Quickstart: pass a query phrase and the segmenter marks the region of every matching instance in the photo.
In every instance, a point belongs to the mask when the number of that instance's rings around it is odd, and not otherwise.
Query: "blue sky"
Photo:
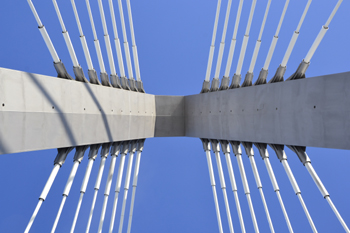
[[[146,140],[145,149],[142,155],[139,182],[136,197],[132,232],[218,232],[214,205],[205,156],[198,138],[157,138]],[[132,1],[133,17],[140,64],[141,76],[147,93],[162,95],[186,95],[199,93],[205,74],[217,1],[190,0],[166,1],[154,0],[150,1]],[[35,207],[39,196],[53,166],[56,149],[0,156],[1,185],[0,206],[0,232],[20,232],[24,230]],[[3,1],[0,10],[1,33],[0,40],[0,67],[47,75],[56,76],[50,55],[37,28],[36,22],[26,1]],[[309,77],[349,71],[350,50],[348,25],[350,21],[350,1],[344,1],[333,20],[327,33],[316,53],[306,74]],[[349,151],[308,147],[307,151],[315,168],[345,221],[350,225],[349,175],[350,156]],[[290,150],[286,149],[288,160],[301,189],[305,202],[319,232],[344,232],[340,224],[304,167]],[[287,66],[286,78],[292,74],[306,54],[316,36],[336,4],[336,0],[313,1],[300,32],[298,41]],[[55,182],[34,223],[31,232],[50,232],[61,200],[63,189],[72,166],[73,152],[71,152],[56,178]],[[275,171],[285,205],[295,232],[311,232],[308,222],[280,162],[270,149],[271,162]],[[72,76],[72,64],[62,36],[60,26],[51,1],[33,1],[60,57]],[[269,80],[279,65],[307,1],[299,0],[290,2],[270,67]],[[257,164],[271,216],[276,232],[287,232],[287,227],[263,162],[257,155]],[[256,78],[263,65],[285,1],[272,1],[259,55],[254,72]],[[78,170],[77,175],[64,209],[56,232],[69,232],[79,195],[80,187],[87,163],[85,157]],[[87,77],[87,67],[79,39],[79,35],[70,2],[59,0],[59,5],[79,60]],[[269,232],[268,224],[248,160],[244,153],[243,158],[259,227],[262,232]],[[247,72],[267,0],[258,1],[253,20],[250,37],[242,73]],[[93,193],[93,187],[100,159],[99,156],[93,167],[92,174],[77,223],[76,232],[85,231]],[[75,0],[95,67],[99,74],[97,58],[93,48],[93,39],[84,0]],[[233,163],[243,215],[247,232],[254,232],[236,161],[233,156]],[[245,0],[238,32],[236,49],[230,76],[234,72],[252,0]],[[103,193],[110,157],[108,157],[100,191],[97,201],[91,227],[92,232],[97,231],[103,198]],[[233,29],[238,0],[233,0],[226,41],[223,64],[220,75],[222,77]],[[109,70],[103,40],[103,33],[96,0],[92,0],[91,4],[107,70]],[[239,232],[240,228],[226,168],[223,164],[234,229]],[[223,0],[219,22],[212,74],[213,75],[223,24],[227,1]],[[219,187],[217,190],[224,232],[229,232],[221,191]],[[112,40],[112,28],[107,1],[103,0],[109,32]],[[112,206],[112,193],[107,210],[104,231],[108,230]],[[216,165],[212,156],[217,186],[219,182]],[[118,202],[117,217],[120,213],[122,202]],[[122,38],[121,27],[117,19],[120,39]],[[115,12],[119,11],[115,0]]]

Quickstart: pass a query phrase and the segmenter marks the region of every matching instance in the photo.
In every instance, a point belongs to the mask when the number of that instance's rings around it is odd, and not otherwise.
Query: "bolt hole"
[[[229,111],[232,112],[232,110]]]
[[[278,110],[278,108],[275,109]]]
[[[54,109],[54,106],[52,106],[52,109]]]
[[[2,104],[3,108],[5,105],[3,102]]]
[[[84,112],[86,110],[84,107]]]
[[[314,106],[314,110],[316,107],[317,106]]]

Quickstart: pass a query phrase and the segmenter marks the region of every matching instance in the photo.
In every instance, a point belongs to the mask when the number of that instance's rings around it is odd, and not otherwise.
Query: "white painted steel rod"
[[[336,5],[328,19],[326,23],[322,28],[319,33],[312,45],[305,58],[304,57],[304,62],[309,63],[316,50],[321,42],[324,36],[328,29],[328,27],[330,23],[341,4],[343,0],[338,0],[337,4]]]
[[[88,233],[90,230],[91,223],[94,209],[98,192],[100,187],[101,182],[105,164],[109,151],[109,149],[110,145],[104,144],[101,150],[101,159],[99,168],[98,173],[96,179],[94,190],[94,194],[93,201],[92,203],[90,212],[86,229],[86,233]]]
[[[341,224],[346,232],[350,233],[350,231],[348,227],[336,208],[332,201],[328,192],[313,167],[310,160],[308,159],[304,164],[310,175],[314,181],[316,185],[320,191],[322,195],[327,201],[338,219]],[[308,157],[305,151],[305,155]]]
[[[216,150],[214,153],[215,153],[215,155],[218,171],[219,176],[220,180],[221,187],[225,204],[226,212],[229,225],[230,232],[232,233],[234,232],[231,215],[229,205],[226,191],[226,187],[225,180],[222,167],[220,156],[220,152]],[[216,145],[213,145],[213,149],[215,146]],[[218,145],[217,146],[218,148]]]
[[[83,197],[86,191],[86,187],[90,176],[94,160],[93,158],[89,158],[88,163],[85,174],[83,180],[78,203],[75,214],[72,225],[70,233],[73,233],[75,228],[76,224],[80,209]]]
[[[249,73],[253,73],[256,62],[260,48],[262,35],[263,33],[266,21],[270,7],[271,3],[271,0],[269,0],[266,7],[263,20],[261,26],[258,38],[256,42],[253,54],[249,68]]]
[[[279,201],[286,223],[290,233],[293,233],[293,231],[288,215],[283,202],[282,198],[280,194],[280,190],[275,176],[270,162],[269,159],[269,157],[267,157],[263,159],[268,172],[269,176],[270,179],[275,192]]]
[[[80,39],[84,53],[84,54],[88,67],[89,70],[93,70],[94,69],[91,58],[88,46],[87,45],[86,38],[85,38],[81,24],[76,6],[74,0],[71,0],[71,2],[73,10],[77,24],[79,31],[80,35]]]
[[[133,185],[132,197],[130,207],[128,224],[127,233],[130,233],[131,231],[132,221],[134,205],[135,198],[137,185],[138,178],[139,174],[140,162],[141,158],[141,154],[143,150],[144,142],[146,140],[139,140],[138,142],[137,149],[137,153],[135,163],[133,179]]]
[[[115,68],[113,55],[111,47],[110,39],[108,33],[105,16],[102,3],[102,0],[98,0],[98,4],[100,15],[104,33],[104,37],[107,54],[110,68],[110,71],[111,75],[116,75],[116,70]]]
[[[255,161],[255,159],[253,155],[252,154],[249,158],[252,169],[257,186],[258,190],[259,190],[260,194],[264,207],[266,216],[269,224],[270,230],[271,232],[275,232],[274,229],[272,222],[267,205],[264,195],[262,187],[262,185],[258,171]]]
[[[124,143],[122,148],[121,149],[121,153],[118,171],[116,182],[115,191],[115,195],[114,199],[112,212],[110,224],[109,229],[109,233],[112,233],[113,231],[115,218],[117,207],[119,192],[120,194],[121,183],[124,167],[125,161],[125,157],[128,152],[129,148],[128,149],[129,144],[128,143]]]
[[[220,213],[219,206],[217,198],[217,195],[215,187],[215,180],[214,175],[211,158],[210,155],[210,150],[206,150],[208,151],[205,151],[207,159],[209,174],[212,188],[214,200],[215,205],[216,209],[217,220],[218,222],[219,232],[222,233],[223,233],[223,231],[222,226]]]
[[[73,46],[69,35],[64,24],[63,19],[62,17],[57,3],[56,0],[53,0],[53,2],[56,12],[58,18],[62,29],[62,33],[67,47],[74,67],[79,67],[79,63]]]
[[[236,42],[237,33],[240,20],[241,13],[243,4],[243,0],[240,0],[238,8],[236,15],[234,30],[232,38],[230,45],[229,53],[226,66],[225,71],[224,77],[229,77],[230,70],[232,65],[232,61],[234,53]]]
[[[132,67],[131,63],[131,59],[130,54],[129,47],[127,39],[126,29],[125,25],[123,9],[121,0],[118,0],[119,11],[120,15],[121,24],[123,33],[124,49],[125,53],[127,66],[129,77],[129,79],[134,80]]]
[[[44,26],[41,21],[37,12],[31,0],[27,0],[28,3],[37,22],[39,30],[44,40],[47,47],[54,62],[55,63],[61,62],[56,51],[48,34]]]
[[[134,29],[132,15],[130,0],[126,0],[127,4],[128,14],[130,30],[131,34],[132,42],[132,47],[134,63],[134,66],[137,80],[140,81],[142,81],[141,80],[138,55],[136,43]]]
[[[125,213],[126,204],[128,193],[130,182],[132,167],[134,155],[136,151],[136,141],[134,141],[130,146],[129,158],[128,161],[126,174],[124,186],[124,192],[123,201],[120,219],[118,232],[121,233],[123,229],[123,225]]]
[[[305,7],[302,15],[299,21],[297,28],[294,32],[283,59],[281,65],[282,67],[286,67],[288,61],[292,52],[296,42],[299,35],[299,32],[306,15],[310,5],[312,1],[313,0],[308,0],[308,1]]]
[[[98,232],[102,232],[103,223],[104,223],[106,209],[111,186],[114,172],[115,168],[116,159],[120,151],[120,144],[121,143],[118,142],[114,143],[111,152],[111,161],[109,170],[108,174],[105,188],[104,197],[103,208],[102,208],[100,220],[99,225]]]
[[[238,75],[242,74],[241,73],[242,68],[246,51],[247,45],[248,43],[250,30],[253,17],[255,9],[256,4],[256,0],[253,0],[252,3],[248,20],[245,33],[242,44],[241,49],[235,74]]]
[[[220,12],[221,2],[221,0],[218,0],[217,5],[215,18],[213,31],[211,43],[209,54],[205,79],[206,82],[209,82],[210,78],[211,71],[213,59],[215,47],[215,43],[217,28],[218,20]],[[240,0],[242,1],[244,0]]]
[[[281,28],[288,5],[290,0],[286,0],[282,13],[281,17],[280,18],[279,23],[272,41],[269,49],[268,54],[265,61],[263,69],[266,70],[268,70],[273,54],[277,43],[279,32]]]
[[[214,78],[219,79],[220,70],[221,68],[222,60],[225,44],[226,33],[227,31],[227,27],[229,19],[232,2],[232,0],[229,0],[227,6],[225,19],[223,31],[220,45],[219,50],[219,52],[216,66],[215,73],[215,74]]]
[[[74,180],[78,167],[80,163],[79,161],[74,161],[72,168],[70,173],[65,187],[63,192],[61,204],[58,211],[57,215],[52,228],[51,233],[54,233],[57,227],[58,222],[64,206],[66,199],[69,194],[70,190]]]
[[[50,190],[55,179],[60,168],[64,163],[68,154],[74,148],[59,148],[61,149],[57,149],[58,153],[54,161],[54,166],[48,179],[44,187],[42,192],[39,197],[39,201],[24,232],[27,233],[29,232],[34,221],[42,204],[42,203],[46,198]]]
[[[244,223],[239,200],[238,196],[236,183],[234,174],[231,160],[229,151],[228,153],[224,153],[225,155],[227,167],[229,174],[232,189],[235,199],[236,207],[240,223],[240,225],[242,233],[246,233]]]
[[[39,198],[39,201],[28,224],[24,232],[27,233],[29,232],[34,221],[42,204],[43,201],[45,200],[48,193],[54,181],[61,166],[60,164],[55,164],[49,177]]]
[[[100,69],[101,74],[102,73],[106,73],[106,71],[104,63],[102,56],[102,54],[100,44],[97,35],[93,18],[92,14],[89,0],[86,0],[86,4],[89,16],[91,26],[94,38],[94,44],[98,60]]]
[[[255,232],[258,233],[259,231],[256,219],[254,210],[253,205],[251,201],[250,192],[248,183],[243,163],[241,154],[236,154],[236,157],[238,164],[240,172],[243,185],[245,194],[248,202],[249,207],[252,220]]]
[[[317,230],[310,215],[306,206],[301,195],[301,192],[293,174],[286,159],[284,159],[281,161],[285,170],[296,195],[297,195],[300,202],[311,227],[314,233],[318,232],[317,231]]]
[[[116,20],[115,15],[114,8],[112,0],[107,1],[109,2],[110,13],[113,27],[114,36],[114,40],[117,54],[118,62],[119,69],[121,77],[126,77],[125,74],[124,64],[121,50],[120,41],[118,35]]]

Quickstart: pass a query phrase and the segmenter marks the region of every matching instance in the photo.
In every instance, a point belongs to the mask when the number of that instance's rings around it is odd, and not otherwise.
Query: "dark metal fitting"
[[[109,143],[109,142],[107,143],[103,143],[102,146],[101,153],[100,151],[101,157],[107,157],[109,153],[110,148],[112,144],[113,143]]]
[[[130,140],[129,147],[129,153],[135,153],[137,149],[137,140],[132,140],[131,142]]]
[[[281,163],[282,161],[283,160],[287,160],[287,157],[284,150],[284,145],[276,144],[268,144],[275,152],[277,156]]]
[[[202,87],[202,89],[200,93],[203,94],[201,93],[206,93],[210,91],[210,82],[205,80],[204,81]]]
[[[139,139],[138,142],[137,147],[137,151],[143,152],[141,151],[143,151],[145,139]]]
[[[259,150],[260,156],[263,158],[261,159],[269,158],[269,154],[267,148],[267,144],[265,143],[254,143],[254,144],[257,148]]]
[[[65,161],[67,156],[73,149],[73,147],[67,147],[65,148],[59,148],[57,149],[58,153],[54,161],[54,165],[59,164],[61,166],[63,165]]]
[[[125,77],[120,77],[121,83],[121,87],[125,90],[130,90],[130,88],[128,84],[128,79]]]
[[[141,80],[137,80],[136,82],[137,90],[142,93],[146,93],[145,92],[143,85],[143,82]]]
[[[306,71],[308,68],[310,64],[310,62],[308,62],[308,63],[303,60],[299,65],[295,73],[290,76],[287,80],[293,80],[305,78],[305,75]]]
[[[210,92],[214,92],[219,90],[219,88],[220,80],[217,78],[213,78],[212,81],[211,85]]]
[[[254,156],[253,143],[251,142],[241,142],[241,143],[245,149],[246,153],[248,157],[253,156]]]
[[[241,87],[243,87],[252,86],[252,82],[254,74],[249,72],[247,72],[247,75],[246,73],[244,81]]]
[[[228,77],[223,76],[222,81],[221,79],[221,84],[219,90],[222,91],[220,90],[225,90],[229,89],[229,84],[230,78]]]
[[[80,164],[82,160],[86,150],[89,148],[89,145],[84,145],[86,146],[77,146],[76,148],[76,152],[73,158],[73,161],[78,161]]]
[[[259,76],[257,80],[254,85],[259,85],[266,84],[267,74],[268,76],[268,70],[266,70],[262,69],[259,74]]]
[[[119,77],[116,75],[110,75],[110,79],[111,85],[115,88],[117,88],[121,89],[122,88],[121,86]]]
[[[138,91],[136,85],[135,79],[129,79],[129,86],[131,91],[139,92]]]
[[[241,87],[240,86],[241,78],[241,74],[238,75],[236,74],[235,73],[232,79],[231,85],[230,85],[229,89],[233,89]]]
[[[230,153],[230,151],[229,142],[226,140],[220,140],[221,147],[224,154],[229,153]]]
[[[129,150],[129,141],[126,141],[122,142],[120,152],[121,150],[121,154],[127,154]]]
[[[302,146],[293,146],[287,145],[287,147],[293,151],[293,152],[297,154],[298,157],[304,166],[305,166],[305,163],[311,163],[311,161],[306,152],[306,147]]]
[[[56,70],[57,74],[57,77],[65,79],[73,80],[73,79],[68,73],[63,63],[61,61],[56,63],[54,61],[54,66]]]
[[[211,149],[210,144],[208,139],[201,139],[203,138],[199,139],[202,141],[204,151],[210,151]]]
[[[95,160],[98,154],[98,151],[101,146],[101,144],[94,144],[90,146],[90,150],[89,153],[88,158],[91,159]]]
[[[100,80],[99,82],[98,77],[96,72],[93,68],[92,70],[88,70],[88,74],[90,81],[91,84],[101,85]]]
[[[109,82],[108,74],[104,72],[101,72],[100,74],[101,82],[103,86],[109,86],[110,88],[111,84]]]
[[[73,71],[75,75],[76,78],[76,82],[77,81],[88,83],[88,80],[85,78],[84,73],[81,67],[81,66],[74,67],[73,65]]]
[[[242,150],[240,144],[240,142],[238,141],[229,141],[231,145],[233,153],[235,154],[235,156],[239,154],[240,155],[242,154]]]
[[[220,152],[220,150],[219,141],[215,139],[210,139],[211,145],[212,145],[212,149],[214,153],[219,152]]]
[[[268,83],[270,83],[283,82],[284,80],[284,75],[286,71],[286,67],[284,67],[280,65],[276,71],[275,75],[274,76]]]
[[[116,155],[117,157],[120,152],[121,143],[123,142],[113,142],[110,153],[111,153],[111,156]]]

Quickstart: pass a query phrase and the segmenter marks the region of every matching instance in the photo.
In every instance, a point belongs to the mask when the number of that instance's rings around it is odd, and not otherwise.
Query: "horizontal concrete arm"
[[[350,72],[339,74],[230,90],[189,96],[158,96],[128,91],[69,80],[0,68],[0,154],[74,146],[142,138],[181,136],[271,143],[333,148],[350,149],[349,98],[347,92],[350,87]]]
[[[350,72],[342,73],[262,85],[241,88],[190,96],[186,96],[185,100],[186,126],[186,136],[207,138],[280,144],[343,149],[350,149]]]

